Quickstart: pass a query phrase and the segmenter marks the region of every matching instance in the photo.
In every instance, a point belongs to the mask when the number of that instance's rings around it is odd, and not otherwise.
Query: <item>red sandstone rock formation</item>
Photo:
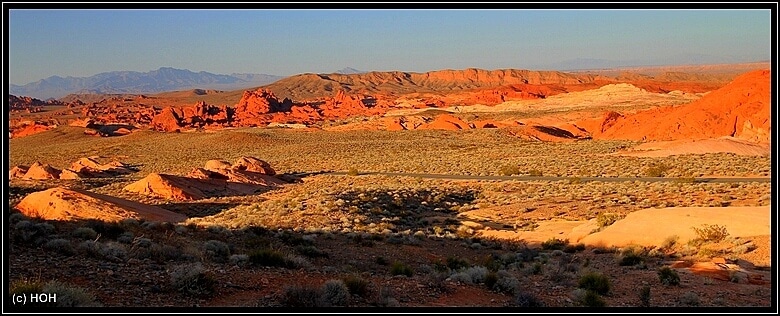
[[[38,217],[48,220],[76,220],[95,219],[110,222],[115,222],[126,218],[143,219],[153,221],[178,222],[185,220],[186,216],[154,206],[147,205],[114,197],[95,193],[87,191],[58,187],[43,191],[32,193],[20,201],[16,208],[25,215],[31,217]]]
[[[612,115],[604,119],[600,130],[586,124],[582,127],[589,131],[596,139],[659,140],[697,139],[731,136],[757,142],[769,142],[771,125],[770,116],[770,70],[758,70],[741,75],[725,86],[706,95],[700,99],[689,104],[675,107],[664,107],[652,109],[625,116]]]

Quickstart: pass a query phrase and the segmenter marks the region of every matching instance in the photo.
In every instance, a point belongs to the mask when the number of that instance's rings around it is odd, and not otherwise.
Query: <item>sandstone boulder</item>
[[[128,218],[141,219],[154,221],[177,222],[185,220],[186,216],[157,207],[87,191],[59,187],[33,193],[23,198],[16,207],[25,215],[31,217],[38,217],[48,220],[75,220],[96,219],[104,221],[113,222]]]

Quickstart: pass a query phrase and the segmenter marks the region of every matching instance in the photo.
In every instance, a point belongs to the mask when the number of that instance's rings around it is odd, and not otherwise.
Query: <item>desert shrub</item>
[[[203,265],[199,263],[193,264],[181,265],[174,268],[170,273],[171,287],[175,290],[182,293],[193,296],[208,296],[213,294],[217,283],[213,275],[203,267]]]
[[[69,256],[75,254],[75,250],[70,241],[70,240],[59,238],[57,239],[50,240],[43,245],[45,249]]]
[[[127,244],[131,244],[133,242],[134,238],[134,234],[131,232],[125,232],[117,236],[116,240],[121,243]]]
[[[540,177],[543,175],[542,171],[535,169],[533,169],[528,171],[529,176]]]
[[[586,247],[585,246],[583,243],[579,243],[575,245],[569,244],[566,245],[563,250],[566,253],[573,253],[585,250]]]
[[[679,240],[679,236],[678,235],[674,235],[667,237],[662,243],[660,247],[660,248],[665,250],[669,250],[673,249],[678,242]]]
[[[94,240],[96,239],[98,234],[97,233],[94,229],[87,227],[79,227],[72,231],[71,234],[72,237],[88,240]]]
[[[451,269],[454,270],[460,270],[460,269],[469,267],[471,264],[467,261],[466,260],[454,257],[447,257],[446,262],[446,266]]]
[[[680,297],[680,303],[681,303],[688,306],[698,306],[700,302],[699,303],[699,298],[697,294],[689,291],[685,293]]]
[[[380,287],[380,290],[377,299],[376,305],[380,307],[397,307],[401,304],[393,297],[394,295],[391,288],[387,286]]]
[[[551,238],[544,242],[542,242],[541,246],[543,250],[563,250],[568,243],[568,240],[563,240],[556,238]]]
[[[136,238],[129,251],[129,256],[136,259],[151,259],[159,263],[186,258],[186,256],[182,253],[188,248],[182,249],[169,245],[162,245],[151,242],[151,240],[147,238]]]
[[[353,275],[349,275],[342,279],[351,294],[363,297],[367,294],[369,282],[359,276]]]
[[[100,235],[104,238],[115,239],[126,230],[117,222],[107,222],[99,220],[91,219],[86,221],[85,227],[93,229],[96,233]]]
[[[300,268],[309,269],[313,267],[312,263],[307,259],[304,257],[299,256],[295,255],[287,254],[284,258],[285,262],[285,266],[288,268]]]
[[[234,265],[240,266],[244,266],[249,263],[249,259],[248,255],[244,254],[234,254],[229,257],[229,262]]]
[[[11,234],[12,240],[39,245],[45,242],[48,235],[53,229],[53,225],[51,230],[47,229],[52,225],[44,223],[34,224],[32,222],[25,220],[21,220],[14,225]]]
[[[77,250],[82,253],[89,256],[97,258],[102,258],[102,246],[99,242],[92,240],[86,240],[81,243],[77,246]]]
[[[100,254],[102,258],[115,262],[122,262],[127,260],[128,256],[127,251],[123,245],[115,242],[109,242],[100,247]]]
[[[493,289],[498,280],[498,276],[496,272],[490,271],[485,277],[484,282],[485,286],[489,289]]]
[[[18,280],[10,283],[9,290],[9,294],[25,294],[42,293],[43,289],[44,283],[39,280],[21,279],[23,280]]]
[[[358,170],[355,168],[350,168],[348,171],[347,175],[352,176],[358,176],[359,174]]]
[[[697,239],[707,242],[719,242],[726,238],[729,234],[725,226],[704,224],[700,228],[692,227],[697,236]]]
[[[290,307],[318,307],[319,305],[320,291],[316,288],[310,286],[300,285],[285,287],[285,293],[282,300],[284,305]]]
[[[56,302],[51,302],[51,305],[58,307],[94,307],[102,305],[95,300],[95,296],[82,288],[69,284],[53,280],[43,284],[42,293],[52,293],[56,294]]]
[[[322,286],[320,290],[320,295],[319,299],[322,306],[347,306],[350,294],[349,290],[342,280],[327,280]]]
[[[13,225],[19,222],[20,221],[25,220],[28,218],[23,214],[18,212],[14,212],[9,215],[9,224]]]
[[[635,247],[628,247],[623,250],[619,256],[619,265],[624,266],[632,266],[637,265],[645,261],[644,257],[641,250]]]
[[[640,289],[639,294],[640,303],[639,306],[642,307],[650,307],[651,289],[649,286],[644,286]]]
[[[680,279],[678,273],[674,270],[668,267],[662,267],[657,272],[660,280],[662,284],[669,286],[670,285],[679,285]]]
[[[536,298],[533,294],[523,291],[521,291],[515,295],[514,300],[514,304],[519,307],[544,307],[543,302]]]
[[[151,247],[153,244],[152,240],[148,238],[140,237],[138,237],[134,239],[132,243],[134,247],[147,248]]]
[[[488,274],[488,269],[484,267],[480,266],[476,266],[472,267],[466,268],[450,276],[451,280],[468,284],[476,284],[483,283],[485,279]]]
[[[410,277],[413,275],[413,271],[410,267],[403,263],[398,261],[397,261],[393,263],[393,264],[390,271],[392,275],[407,275],[405,276]]]
[[[536,275],[540,274],[543,270],[544,265],[540,262],[534,262],[532,265],[528,266],[523,269],[523,273],[526,275]]]
[[[312,258],[321,257],[328,258],[329,256],[326,252],[321,250],[314,246],[308,245],[300,245],[295,248],[296,252],[304,256]]]
[[[580,290],[575,291],[575,300],[576,304],[583,306],[592,307],[602,307],[606,306],[606,303],[602,297],[596,291],[588,290]]]
[[[140,222],[136,219],[132,218],[127,218],[119,221],[119,226],[126,230],[140,226]]]
[[[287,265],[284,254],[278,251],[270,249],[260,249],[252,251],[248,254],[249,258],[249,262],[254,265],[263,266],[267,266],[286,267]]]
[[[595,292],[603,295],[608,293],[610,289],[610,282],[607,276],[601,273],[597,272],[588,272],[580,277],[578,283],[578,287],[586,290]]]
[[[387,265],[389,263],[386,258],[382,257],[383,256],[378,256],[377,258],[376,256],[375,262],[380,265]]]
[[[230,255],[230,249],[227,243],[217,240],[209,240],[204,243],[204,254],[212,260],[216,262],[225,262]]]
[[[600,228],[606,227],[611,225],[617,221],[623,218],[623,216],[619,214],[613,213],[602,212],[597,215],[597,223]]]
[[[672,168],[662,163],[660,163],[653,166],[649,167],[645,170],[645,176],[650,177],[663,177],[666,173],[667,171],[671,169]]]
[[[496,273],[497,277],[496,283],[493,287],[494,290],[499,292],[506,293],[515,293],[519,286],[519,280],[511,274],[505,270],[501,270]]]
[[[520,174],[520,171],[517,165],[506,165],[501,167],[499,171],[501,175],[508,176],[510,176]]]
[[[305,239],[301,236],[288,231],[283,231],[282,233],[277,236],[285,243],[285,244],[293,246],[306,245],[312,245],[312,241],[307,239]]]

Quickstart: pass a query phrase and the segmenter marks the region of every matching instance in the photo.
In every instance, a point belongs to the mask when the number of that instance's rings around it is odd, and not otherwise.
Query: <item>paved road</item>
[[[572,180],[577,178],[571,177],[533,176],[486,176],[464,175],[437,174],[415,173],[374,172],[373,172],[359,172],[359,175],[379,175],[399,177],[411,177],[435,179],[460,180],[468,180],[517,181],[559,181]],[[580,182],[590,182],[594,181],[611,182],[626,182],[631,181],[654,182],[669,182],[682,181],[676,178],[642,177],[579,177]],[[752,182],[758,182],[767,183],[771,182],[771,178],[767,177],[757,178],[725,178],[705,177],[703,178],[694,178],[694,182],[699,183],[729,183]],[[319,174],[348,175],[348,172],[321,172],[312,174]]]

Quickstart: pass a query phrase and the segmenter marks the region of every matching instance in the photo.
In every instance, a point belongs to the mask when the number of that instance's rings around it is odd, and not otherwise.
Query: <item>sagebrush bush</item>
[[[520,291],[515,295],[514,300],[514,304],[519,307],[544,307],[543,302],[539,300],[536,296],[528,292]]]
[[[369,282],[359,276],[355,275],[348,275],[342,279],[351,294],[363,297],[367,294]]]
[[[588,290],[581,290],[577,292],[576,302],[578,305],[590,307],[602,307],[606,306],[605,300],[596,291]]]
[[[543,250],[563,250],[568,243],[569,243],[568,240],[563,240],[556,238],[551,238],[546,241],[542,242],[541,246]]]
[[[608,293],[610,289],[610,282],[607,276],[601,273],[597,272],[588,272],[581,276],[578,282],[578,287],[589,291],[593,291],[596,293],[604,295]]]
[[[382,286],[379,291],[376,303],[378,307],[397,307],[401,304],[393,297],[394,295],[391,288],[387,286]]]
[[[390,271],[392,276],[393,275],[404,275],[408,277],[410,277],[413,275],[413,271],[410,267],[403,263],[398,261],[397,261],[393,263],[393,264]]]
[[[196,263],[194,264],[180,265],[171,270],[170,273],[171,287],[177,291],[188,295],[202,297],[214,294],[217,282],[212,273],[206,270],[201,263]]]
[[[662,163],[660,163],[653,166],[648,167],[645,171],[645,176],[650,177],[662,177],[672,168]]]
[[[54,280],[44,283],[42,290],[42,293],[52,293],[56,294],[56,302],[51,302],[49,306],[64,307],[92,307],[101,306],[101,304],[96,301],[95,296],[84,289],[80,287]]]
[[[698,295],[693,292],[689,291],[685,293],[680,297],[680,303],[681,303],[688,306],[699,306],[700,303]]]
[[[350,294],[349,290],[345,284],[342,280],[327,280],[322,286],[320,290],[320,299],[321,305],[326,307],[333,306],[347,306],[348,304]]]
[[[658,275],[660,280],[662,284],[669,286],[670,285],[679,285],[680,281],[680,278],[677,272],[669,267],[663,267],[658,270]]]
[[[518,279],[514,276],[505,270],[501,270],[496,273],[497,279],[493,288],[494,290],[499,292],[511,294],[516,292],[520,284]]]
[[[319,289],[310,286],[300,285],[286,286],[282,302],[285,306],[292,307],[318,307],[319,303],[320,293]]]
[[[499,172],[501,175],[508,176],[516,175],[520,174],[520,169],[515,165],[505,165],[500,168]]]
[[[311,245],[298,245],[300,246],[296,246],[295,251],[300,254],[307,257],[313,258],[322,257],[327,258],[330,256],[324,251],[323,251],[316,247]]]
[[[637,265],[645,261],[644,255],[641,253],[644,251],[636,247],[628,247],[622,250],[621,253],[618,257],[619,259],[619,265],[624,266],[632,266]]]
[[[230,249],[229,245],[224,242],[217,240],[208,240],[203,244],[204,248],[204,253],[207,257],[216,262],[226,262],[230,254]]]
[[[621,214],[613,213],[602,212],[597,215],[597,223],[600,228],[606,227],[611,225],[617,221],[623,218],[625,216],[619,215]]]
[[[264,266],[287,267],[288,263],[285,259],[285,255],[278,251],[270,249],[258,249],[248,253],[249,258],[249,262],[255,265]]]
[[[44,283],[39,280],[21,279],[23,280],[17,280],[10,283],[9,290],[9,294],[25,294],[42,293],[43,289]]]
[[[698,238],[700,240],[707,242],[720,242],[730,235],[729,234],[725,226],[715,225],[703,224],[700,228],[692,227]]]
[[[71,232],[71,236],[82,239],[89,240],[94,240],[96,239],[98,234],[97,233],[94,229],[87,227],[80,227],[75,229]]]
[[[249,262],[249,256],[245,254],[235,254],[230,256],[229,261],[232,264],[239,266],[244,266],[248,264]]]
[[[649,286],[644,286],[640,289],[639,294],[640,303],[639,306],[642,307],[650,307],[651,289]]]
[[[45,249],[69,256],[75,254],[75,250],[71,243],[68,239],[59,238],[50,240],[43,245]]]

